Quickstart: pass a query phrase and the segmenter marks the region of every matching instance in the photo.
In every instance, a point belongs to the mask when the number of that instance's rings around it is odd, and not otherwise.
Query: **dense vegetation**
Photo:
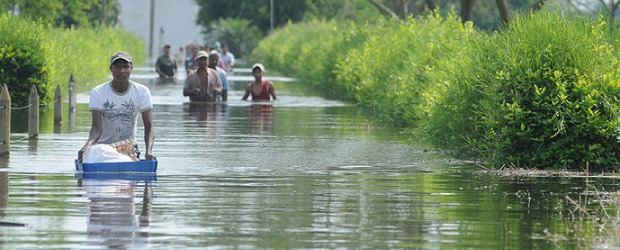
[[[59,84],[65,94],[70,75],[73,74],[79,89],[90,89],[96,82],[90,81],[101,81],[109,72],[108,66],[110,57],[115,51],[125,50],[131,53],[135,60],[139,63],[146,60],[144,53],[143,44],[137,36],[112,28],[97,28],[67,29],[48,26],[22,18],[13,16],[9,13],[0,16],[0,66],[0,76],[1,84],[6,84],[11,95],[13,106],[27,106],[29,91],[32,85],[36,86],[42,99],[41,103],[50,103],[56,88]]]
[[[475,29],[469,24],[462,25],[458,17],[450,15],[445,19],[437,15],[431,15],[406,22],[392,21],[361,25],[319,21],[289,25],[271,35],[260,43],[252,55],[269,65],[297,78],[305,85],[326,89],[326,94],[358,103],[383,120],[397,125],[415,129],[425,135],[439,146],[462,157],[483,160],[487,165],[568,169],[615,170],[619,164],[620,143],[619,110],[620,82],[618,68],[618,55],[614,37],[608,33],[609,27],[604,21],[593,21],[572,13],[544,12],[539,14],[516,16],[509,28],[490,34]]]
[[[4,10],[31,20],[35,20],[40,23],[57,27],[73,28],[108,26],[114,26],[118,21],[118,17],[120,13],[119,5],[117,0],[47,0],[43,1],[31,0],[0,0],[0,11]]]
[[[386,15],[407,19],[408,16],[419,17],[429,13],[434,10],[444,15],[451,11],[459,12],[465,20],[471,20],[475,27],[485,30],[496,30],[503,25],[496,1],[486,1],[464,0],[460,1],[446,0],[409,0],[405,1],[383,0],[321,0],[259,1],[231,0],[226,1],[212,0],[195,0],[199,7],[197,24],[204,28],[204,44],[213,45],[218,42],[227,44],[232,52],[238,57],[246,57],[256,45],[257,41],[274,30],[283,27],[291,23],[300,23],[315,20],[324,20],[354,22],[361,23],[371,21],[382,21]],[[507,5],[510,11],[519,12],[528,12],[542,0],[500,0]]]

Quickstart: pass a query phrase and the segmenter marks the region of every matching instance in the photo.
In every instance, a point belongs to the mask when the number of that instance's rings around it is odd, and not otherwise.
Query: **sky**
[[[121,11],[119,18],[121,28],[129,32],[137,33],[140,38],[144,41],[145,45],[146,55],[149,56],[149,46],[152,42],[152,57],[149,61],[151,64],[162,52],[163,44],[171,44],[173,55],[178,51],[180,46],[183,46],[192,42],[192,40],[202,41],[202,28],[196,24],[197,13],[199,9],[194,0],[119,0]],[[150,35],[150,26],[151,2],[155,3],[154,7],[153,38],[151,42]]]

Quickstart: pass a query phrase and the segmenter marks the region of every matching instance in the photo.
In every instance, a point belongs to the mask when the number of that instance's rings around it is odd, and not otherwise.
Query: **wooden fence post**
[[[76,113],[77,109],[76,92],[77,92],[73,75],[71,74],[68,86],[69,104],[69,115],[68,119],[69,121],[68,128],[70,132],[74,130],[76,123]]]
[[[57,85],[57,88],[54,95],[54,123],[55,125],[63,123],[62,122],[62,97],[60,85]]]
[[[8,85],[4,84],[0,93],[0,157],[8,157],[10,153],[10,135],[11,113],[11,101],[7,86]]]
[[[69,112],[76,112],[77,107],[76,96],[76,90],[74,78],[72,74],[71,74],[68,86],[69,104]]]
[[[30,104],[29,108],[28,123],[29,135],[29,139],[38,139],[39,131],[39,123],[40,118],[39,105],[40,101],[38,93],[35,85],[33,84],[30,91],[29,100],[29,104]]]

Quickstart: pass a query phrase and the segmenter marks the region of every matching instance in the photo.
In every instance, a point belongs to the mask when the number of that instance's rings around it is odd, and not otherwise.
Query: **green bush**
[[[411,19],[405,24],[397,20],[386,21],[381,19],[374,23],[357,24],[315,20],[299,24],[290,24],[274,33],[262,41],[253,53],[253,58],[260,58],[285,74],[293,76],[306,86],[321,90],[326,96],[355,102],[370,110],[382,120],[404,126],[417,124],[421,119],[425,119],[429,107],[434,101],[440,89],[445,89],[444,82],[446,72],[450,72],[453,62],[462,55],[467,47],[462,45],[472,36],[479,36],[470,25],[463,26],[458,18],[452,13],[447,20],[438,15],[430,15],[420,19]]]
[[[136,65],[145,61],[144,46],[140,39],[134,34],[127,33],[115,28],[81,29],[65,29],[49,27],[8,14],[3,14],[0,18],[0,84],[7,84],[13,106],[27,106],[31,85],[36,86],[40,96],[42,104],[48,104],[52,102],[54,92],[59,85],[64,96],[67,91],[69,77],[73,74],[79,91],[87,91],[95,85],[101,82],[109,72],[108,66],[110,56],[115,52],[121,50],[131,53]]]
[[[262,34],[259,28],[254,25],[252,25],[250,21],[245,19],[238,19],[229,18],[225,19],[220,19],[211,23],[208,30],[205,35],[205,40],[213,44],[217,41],[228,46],[229,50],[234,53],[236,57],[241,58],[246,57],[255,47]]]
[[[50,53],[50,44],[46,43],[47,39],[45,29],[47,28],[33,22],[23,21],[14,18],[9,14],[3,14],[0,18],[0,84],[7,84],[13,106],[23,106],[27,105],[31,87],[34,85],[38,90],[41,97],[41,103],[50,102],[53,96],[48,93],[53,93],[49,80],[52,69],[46,61],[46,54]]]
[[[293,76],[302,84],[315,89],[320,89],[322,93],[329,97],[349,100],[353,100],[353,92],[346,86],[337,82],[338,78],[334,70],[339,61],[345,60],[348,51],[361,45],[371,32],[378,32],[365,25],[360,25],[341,23],[330,21],[313,20],[303,23],[289,24],[261,41],[252,54],[253,60],[262,61],[269,67],[275,68],[284,74]]]
[[[617,52],[608,41],[609,37],[605,32],[608,27],[602,22],[596,23],[584,18],[564,16],[560,13],[544,13],[517,17],[508,29],[487,39],[472,43],[473,51],[458,65],[447,93],[433,110],[430,121],[431,136],[444,147],[456,149],[463,156],[487,160],[496,167],[506,164],[521,167],[575,169],[589,167],[596,170],[617,169],[620,159],[618,154],[620,150],[618,119],[620,84]]]
[[[54,44],[54,48],[51,52],[48,63],[52,64],[55,71],[51,78],[55,88],[59,84],[64,91],[66,89],[70,74],[73,75],[79,91],[88,91],[97,84],[106,80],[105,77],[110,74],[109,67],[109,59],[111,55],[118,51],[126,51],[130,53],[134,61],[134,65],[141,65],[146,61],[146,57],[143,43],[137,35],[125,32],[116,28],[108,28],[86,29],[83,28],[78,30],[74,29],[59,29],[49,33],[50,43]]]
[[[356,101],[372,111],[380,119],[399,126],[415,126],[425,119],[429,106],[434,105],[434,101],[445,87],[446,74],[452,72],[453,65],[457,63],[468,47],[470,37],[478,37],[470,23],[464,26],[453,12],[446,19],[436,14],[432,14],[416,19],[411,18],[405,23],[395,20],[368,27],[379,31],[371,34],[362,46],[350,50],[344,60],[339,61],[336,67],[339,83],[354,91]]]

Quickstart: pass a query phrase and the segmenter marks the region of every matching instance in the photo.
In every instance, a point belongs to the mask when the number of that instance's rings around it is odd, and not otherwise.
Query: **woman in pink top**
[[[257,63],[252,66],[252,74],[256,80],[247,85],[244,96],[243,95],[242,100],[247,100],[251,93],[252,101],[270,101],[271,96],[275,101],[277,98],[274,85],[271,82],[262,80],[262,76],[264,75],[264,67],[261,63]]]

